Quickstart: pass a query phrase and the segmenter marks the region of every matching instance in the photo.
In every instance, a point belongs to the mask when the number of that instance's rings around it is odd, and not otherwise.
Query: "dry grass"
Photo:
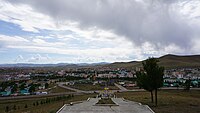
[[[63,88],[62,88],[58,86],[56,86],[56,87],[49,90],[48,92],[51,93],[57,93],[70,92],[74,92],[74,91]]]
[[[150,97],[150,93],[148,92],[129,92],[117,93],[117,97],[123,97],[129,100],[140,102],[143,104],[147,104],[148,105],[157,113],[200,113],[200,91],[191,91],[187,92],[182,90],[164,90],[158,92],[158,105],[156,108],[151,102]]]
[[[188,67],[199,67],[200,65],[200,55],[183,56],[170,55],[167,55],[163,56],[159,58],[158,58],[160,62],[157,63],[161,66],[163,66],[167,69],[179,68]],[[136,62],[132,61],[134,62],[118,62],[106,65],[107,66],[114,68],[119,68],[119,67],[123,68],[134,69],[137,67],[141,67],[142,66],[142,62],[140,61]]]
[[[89,91],[100,90],[104,90],[104,86],[97,85],[87,84],[76,84],[72,86],[69,86],[76,89],[84,90],[85,91]],[[119,89],[115,86],[109,86],[108,87],[110,90],[114,90]]]
[[[45,100],[46,98],[46,97],[44,98],[24,99],[10,100],[6,100],[0,101],[0,113],[8,113],[6,112],[5,111],[6,106],[9,106],[10,109],[13,109],[8,112],[11,113],[55,113],[58,109],[62,107],[64,103],[69,103],[74,101],[78,101],[85,100],[90,97],[91,97],[95,96],[92,94],[88,94],[86,95],[76,95],[73,97],[60,100],[56,101],[53,101],[49,103],[41,104],[41,100]],[[37,100],[39,104],[37,107],[35,104],[35,106],[32,104],[37,102]],[[16,106],[16,110],[13,110],[14,105]],[[25,106],[26,105],[29,107],[25,108]],[[53,97],[47,97],[49,98],[55,98]]]
[[[137,87],[125,87],[126,89],[131,90],[136,89],[140,89]]]

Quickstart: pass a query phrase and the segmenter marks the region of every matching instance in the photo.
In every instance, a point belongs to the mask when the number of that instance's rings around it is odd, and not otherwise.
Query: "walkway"
[[[60,82],[62,83],[58,83],[58,86],[72,91],[85,93],[85,91],[73,88],[69,87],[63,84],[66,84],[64,83]]]
[[[126,88],[116,83],[113,84],[117,87],[122,91],[128,91]]]
[[[89,101],[85,101],[81,103],[75,104],[71,106],[69,105],[65,105],[61,111],[56,113],[153,113],[147,106],[138,104],[138,103],[130,101],[125,101],[121,98],[112,98],[112,100],[119,106],[98,106],[94,104],[98,102],[98,98],[91,98]]]

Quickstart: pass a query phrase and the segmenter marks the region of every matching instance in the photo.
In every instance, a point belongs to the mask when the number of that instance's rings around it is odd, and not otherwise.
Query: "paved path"
[[[116,111],[116,113],[153,113],[150,108],[146,105],[142,105],[136,102],[125,100],[124,100],[121,98],[112,98],[113,102],[114,102],[118,105],[120,106],[118,107],[113,107],[114,111]]]
[[[121,90],[124,91],[128,91],[126,88],[116,83],[113,84]]]
[[[99,93],[103,91],[104,90],[96,90],[86,91],[73,88],[70,87],[65,85],[65,83],[60,82],[59,84],[58,82],[58,86],[66,89],[74,91],[80,93],[95,93],[93,92]],[[108,90],[113,93],[118,91],[122,91],[120,90]]]
[[[112,98],[112,100],[119,106],[98,106],[94,104],[97,103],[99,99],[97,98],[92,98],[88,101],[85,101],[81,103],[72,105],[73,106],[67,105],[65,105],[61,111],[57,112],[58,113],[152,113],[152,112],[147,106],[138,104],[138,103],[130,101],[125,101],[121,98]]]
[[[63,84],[65,83],[58,83],[58,86],[69,90],[77,92],[81,92],[85,93],[85,91],[73,88],[69,87],[65,85]]]

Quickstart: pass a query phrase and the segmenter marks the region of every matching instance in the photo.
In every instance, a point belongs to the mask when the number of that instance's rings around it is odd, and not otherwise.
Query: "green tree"
[[[9,112],[9,106],[6,106],[5,112]]]
[[[40,102],[41,106],[43,103],[42,99]]]
[[[36,85],[32,84],[29,89],[29,92],[32,93],[35,91],[35,86]]]
[[[25,104],[24,108],[28,108],[28,106],[29,105]]]
[[[14,84],[11,90],[11,93],[15,93],[16,92],[18,87],[17,88],[17,84]]]
[[[13,107],[13,110],[16,110],[17,109],[15,104]]]
[[[141,79],[139,76],[140,81],[139,79],[139,84],[146,90],[151,92],[151,96],[152,94],[151,90],[152,92],[154,89],[155,93],[155,103],[157,107],[157,96],[158,88],[162,87],[163,85],[163,79],[164,71],[164,67],[162,67],[158,66],[157,61],[158,63],[158,60],[154,58],[148,58],[148,59],[142,62],[144,70],[143,74],[139,74],[142,75]]]
[[[151,96],[151,102],[153,103],[154,102],[153,99],[153,90],[154,90],[152,86],[153,85],[149,85],[151,84],[149,78],[146,73],[142,72],[136,72],[137,80],[137,85],[142,88],[143,88],[148,91],[150,92]]]
[[[2,82],[0,85],[2,88],[1,87],[0,91],[4,91],[9,85],[10,84],[6,81],[7,82]]]
[[[47,83],[45,83],[45,88],[46,90],[49,86],[49,84]]]
[[[191,80],[189,79],[185,81],[184,86],[185,86],[185,90],[189,91],[190,90]]]
[[[20,86],[20,90],[24,90],[25,88],[25,83],[22,83]]]

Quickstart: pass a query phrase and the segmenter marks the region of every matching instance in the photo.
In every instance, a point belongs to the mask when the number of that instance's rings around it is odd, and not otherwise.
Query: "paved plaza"
[[[70,105],[66,105],[58,112],[56,113],[153,113],[148,106],[139,104],[135,102],[131,101],[127,101],[122,98],[112,98],[113,102],[117,103],[116,104],[116,106],[99,106],[95,105],[98,101],[100,99],[96,98],[92,98],[88,101],[84,101],[80,103],[75,104],[71,106]]]

